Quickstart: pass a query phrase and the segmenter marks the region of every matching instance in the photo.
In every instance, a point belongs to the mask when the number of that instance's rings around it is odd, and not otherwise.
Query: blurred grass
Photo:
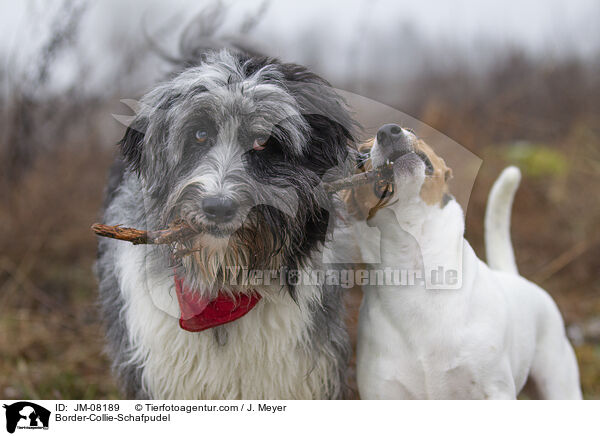
[[[3,248],[0,256],[0,397],[10,399],[14,398],[71,399],[118,398],[119,394],[115,384],[109,373],[110,364],[103,352],[103,334],[95,303],[96,295],[96,282],[92,271],[96,241],[88,226],[97,219],[107,170],[114,149],[93,142],[85,144],[64,144],[58,149],[40,154],[33,165],[20,177],[18,184],[1,192],[4,206],[0,211],[0,243]]]
[[[62,99],[43,102],[3,101],[0,130],[4,133],[0,147],[0,205],[0,398],[91,399],[117,398],[120,394],[109,370],[110,365],[103,351],[103,331],[96,309],[96,284],[92,271],[97,243],[88,226],[97,219],[108,169],[121,128],[116,122],[106,123],[109,102],[97,99],[81,100],[69,95]],[[587,334],[586,325],[600,316],[600,247],[597,239],[600,235],[600,79],[594,70],[569,60],[556,64],[537,63],[518,56],[508,56],[482,78],[466,70],[421,75],[412,88],[423,91],[414,103],[400,102],[396,105],[457,141],[484,159],[466,213],[467,237],[479,255],[483,257],[483,216],[489,188],[504,166],[516,163],[525,173],[513,207],[512,232],[520,273],[540,282],[556,300],[568,324],[583,331],[583,342],[576,348],[586,398],[600,398],[600,335]],[[355,330],[359,296],[352,294],[349,327]]]
[[[0,384],[3,388],[1,394],[3,398],[64,399],[115,399],[119,397],[118,392],[111,378],[107,374],[108,362],[105,356],[101,353],[103,338],[97,322],[72,320],[64,313],[42,313],[38,310],[29,310],[21,309],[3,315],[0,321],[0,351]]]
[[[507,162],[517,166],[521,169],[525,177],[541,177],[545,176],[562,177],[568,172],[567,162],[567,158],[562,152],[542,144],[534,144],[524,141],[517,141],[509,146],[506,150],[505,154],[505,158]]]
[[[596,344],[586,344],[576,347],[576,352],[580,370],[580,376],[585,395],[587,398],[600,399],[600,345]]]

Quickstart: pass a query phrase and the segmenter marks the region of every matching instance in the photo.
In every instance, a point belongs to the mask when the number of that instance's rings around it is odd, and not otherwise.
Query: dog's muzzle
[[[410,131],[406,130],[395,124],[386,124],[378,130],[376,137],[381,150],[386,160],[393,161],[408,153],[413,152],[414,148],[413,144],[415,139],[414,135]]]
[[[413,132],[403,128],[395,124],[386,124],[379,129],[376,136],[377,142],[383,156],[387,162],[395,162],[404,156],[413,153],[421,159],[425,165],[425,171],[427,175],[433,174],[433,167],[431,162],[427,155],[416,147],[417,139]]]

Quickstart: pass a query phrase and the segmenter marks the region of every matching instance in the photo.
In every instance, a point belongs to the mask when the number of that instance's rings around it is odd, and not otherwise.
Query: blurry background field
[[[266,7],[254,2],[233,3],[223,26],[224,33],[242,32],[266,53],[310,66],[338,87],[380,101],[425,122],[479,156],[483,161],[467,210],[467,238],[483,258],[482,225],[486,196],[495,177],[507,164],[517,164],[525,175],[514,205],[512,235],[521,273],[545,287],[558,303],[577,351],[585,397],[600,399],[600,33],[592,19],[600,14],[600,6],[593,2],[528,1],[507,7],[504,2],[460,2],[450,11],[445,3],[345,2],[343,8],[334,2],[278,3]],[[124,129],[110,114],[132,114],[119,100],[136,98],[169,69],[149,48],[143,29],[169,53],[184,21],[201,8],[182,0],[170,6],[156,2],[26,2],[0,5],[0,78],[3,84],[0,95],[0,398],[116,398],[120,396],[103,351],[102,328],[95,309],[96,287],[93,271],[96,241],[88,226],[98,219],[106,173]],[[354,329],[359,293],[348,293],[350,329]]]

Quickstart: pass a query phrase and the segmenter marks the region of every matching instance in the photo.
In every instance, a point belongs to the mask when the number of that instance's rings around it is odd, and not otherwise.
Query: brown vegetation
[[[39,101],[26,97],[27,92],[18,92],[2,101],[0,153],[0,202],[0,397],[11,398],[116,398],[119,394],[109,373],[109,362],[102,352],[102,330],[95,307],[96,283],[92,272],[97,241],[88,226],[98,218],[107,171],[122,127],[106,120],[110,111],[107,100],[79,97],[75,94]],[[591,327],[600,315],[600,246],[597,241],[600,234],[600,125],[600,80],[595,70],[576,61],[546,62],[532,61],[519,54],[502,59],[486,76],[463,71],[421,76],[413,88],[423,92],[410,104],[408,112],[467,147],[484,160],[466,213],[468,238],[483,257],[482,228],[485,201],[493,180],[507,164],[518,164],[525,172],[514,206],[512,233],[520,272],[545,286],[557,301],[572,331],[581,333],[577,349],[585,396],[600,399],[600,334]],[[350,325],[355,326],[359,295],[350,293]]]

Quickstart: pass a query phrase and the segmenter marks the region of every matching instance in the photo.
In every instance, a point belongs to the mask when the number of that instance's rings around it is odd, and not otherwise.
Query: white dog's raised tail
[[[512,205],[515,193],[519,185],[521,178],[521,172],[516,166],[510,166],[503,170],[503,171],[495,182],[489,194],[484,225],[484,234],[487,262],[490,268],[496,270],[509,272],[517,274],[518,272],[510,235],[510,226]]]

